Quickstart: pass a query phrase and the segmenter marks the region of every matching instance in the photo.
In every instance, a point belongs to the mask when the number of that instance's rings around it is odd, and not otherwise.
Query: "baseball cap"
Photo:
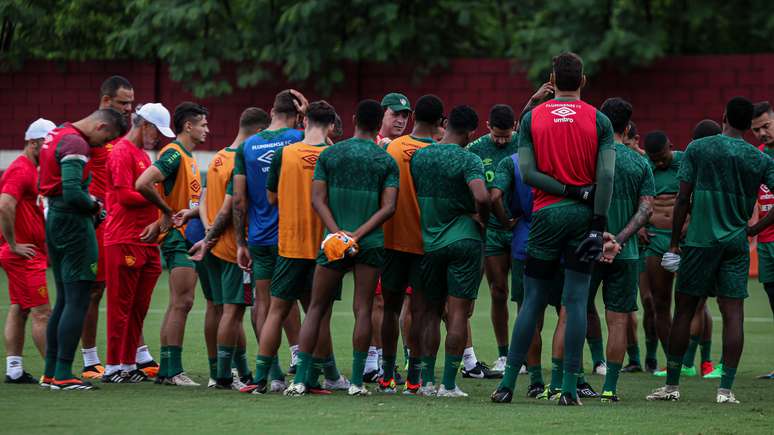
[[[136,113],[145,120],[152,124],[165,136],[171,138],[177,137],[169,127],[170,119],[170,112],[160,103],[148,103],[141,106]]]
[[[35,121],[31,123],[25,133],[25,140],[31,140],[45,138],[49,132],[56,128],[56,126],[51,120],[40,118]]]
[[[411,111],[411,107],[409,99],[404,95],[400,93],[390,93],[385,95],[381,102],[381,107],[391,109],[395,112],[404,111]]]

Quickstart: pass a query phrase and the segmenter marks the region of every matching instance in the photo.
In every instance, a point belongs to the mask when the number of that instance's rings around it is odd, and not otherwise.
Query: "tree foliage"
[[[19,67],[25,59],[71,60],[133,58],[162,61],[170,66],[171,78],[182,82],[199,96],[223,95],[268,79],[277,66],[291,82],[311,81],[324,93],[345,81],[344,65],[362,62],[410,64],[420,75],[454,57],[505,57],[518,60],[535,82],[544,79],[552,56],[567,49],[581,53],[591,74],[604,67],[628,68],[645,64],[669,54],[729,53],[771,51],[774,20],[767,0],[749,0],[743,3],[712,0],[565,0],[560,2],[497,0],[423,0],[386,2],[382,0],[201,0],[194,2],[179,0],[130,0],[122,3],[92,0],[0,0],[0,65],[7,68]],[[225,65],[237,65],[236,76],[225,75]]]

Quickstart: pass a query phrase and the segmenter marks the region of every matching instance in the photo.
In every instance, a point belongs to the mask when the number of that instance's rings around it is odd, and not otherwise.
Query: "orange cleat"
[[[104,367],[100,364],[96,364],[90,366],[84,367],[82,373],[82,378],[87,379],[101,379],[105,371]]]

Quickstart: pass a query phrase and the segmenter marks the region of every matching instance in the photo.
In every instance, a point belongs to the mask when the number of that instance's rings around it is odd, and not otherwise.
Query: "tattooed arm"
[[[638,230],[644,226],[648,222],[653,210],[653,196],[641,196],[639,199],[639,203],[637,211],[635,213],[630,219],[625,227],[617,234],[615,238],[618,243],[622,245],[626,243],[632,235],[636,234]]]

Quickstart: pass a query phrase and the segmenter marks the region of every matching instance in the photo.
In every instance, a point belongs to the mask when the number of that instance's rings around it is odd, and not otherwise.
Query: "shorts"
[[[774,283],[774,242],[766,242],[762,243],[760,241],[757,245],[758,263],[758,281],[764,284],[770,283]]]
[[[104,221],[95,231],[96,236],[97,240],[98,250],[98,257],[97,268],[96,281],[102,283],[106,282],[105,256],[104,233],[106,225]]]
[[[69,283],[79,281],[95,281],[97,272],[98,250],[93,220],[90,215],[67,212],[50,207],[46,223],[46,237],[49,259],[53,267],[56,282]]]
[[[585,238],[589,230],[592,216],[592,209],[586,205],[575,202],[543,208],[533,213],[532,223],[528,238],[527,249],[528,256],[541,260],[548,261],[558,260],[568,247],[577,247]]]
[[[421,262],[421,276],[420,285],[415,289],[422,293],[425,298],[433,302],[443,301],[447,295],[464,299],[473,300],[477,298],[483,270],[483,243],[477,240],[467,239],[456,241],[439,249],[425,253]]]
[[[22,311],[49,303],[46,278],[47,260],[46,255],[39,253],[31,259],[26,259],[11,253],[4,253],[0,258],[0,266],[7,273],[10,299],[11,305],[19,305]],[[7,251],[7,244],[2,250]]]
[[[629,313],[637,311],[637,293],[639,273],[639,260],[617,260],[609,264],[595,263],[592,270],[589,293],[589,306],[593,305],[600,283],[602,284],[604,305],[607,311],[622,313]]]
[[[660,229],[651,227],[646,229],[650,235],[649,238],[650,244],[645,245],[644,256],[646,257],[650,256],[663,257],[664,254],[669,251],[671,240],[671,236],[672,232],[671,229]]]
[[[421,275],[421,263],[423,255],[416,254],[389,249],[385,249],[384,254],[384,268],[381,275],[381,284],[380,288],[392,291],[403,292],[408,288],[418,285]]]
[[[199,283],[202,290],[204,296],[207,301],[214,302],[214,297],[211,284],[210,283],[210,276],[208,272],[207,266],[204,261],[193,261],[194,268],[197,274]]]
[[[519,305],[523,304],[524,292],[524,272],[525,264],[524,260],[513,259],[511,265],[511,301],[515,302]],[[547,299],[548,304],[557,308],[561,308],[564,280],[564,276],[563,269],[559,268],[557,273],[554,275]]]
[[[278,250],[277,245],[264,246],[250,245],[249,249],[252,260],[252,266],[253,278],[255,281],[272,279],[278,256]]]
[[[316,263],[324,267],[333,269],[346,271],[350,269],[356,264],[360,264],[382,269],[385,263],[385,250],[382,246],[377,248],[372,248],[359,251],[354,257],[346,257],[342,259],[331,262],[322,251],[320,251],[316,260]]]
[[[207,253],[202,262],[206,271],[208,278],[211,298],[208,298],[213,304],[218,305],[228,304],[233,305],[252,305],[253,301],[252,281],[245,283],[245,274],[241,268],[236,264],[222,259],[216,256],[211,253]]]
[[[748,297],[747,287],[750,261],[748,240],[746,235],[744,231],[727,241],[711,247],[683,247],[680,266],[677,276],[676,288],[678,292],[698,297],[718,296],[733,299],[743,299]]]
[[[485,238],[486,238],[485,242],[484,253],[485,257],[493,256],[510,255],[512,247],[512,241],[513,235],[512,231],[499,229],[487,228]]]
[[[298,300],[311,293],[315,271],[317,264],[315,260],[311,259],[297,259],[278,256],[271,284],[270,291],[271,296],[287,301],[293,301]],[[340,284],[335,296],[335,300],[341,300],[341,294],[342,286]]]
[[[161,253],[164,258],[166,266],[170,271],[176,268],[185,267],[195,269],[195,265],[193,261],[189,259],[188,251],[192,245],[187,241],[179,230],[175,229],[171,229],[164,238],[160,245]]]

